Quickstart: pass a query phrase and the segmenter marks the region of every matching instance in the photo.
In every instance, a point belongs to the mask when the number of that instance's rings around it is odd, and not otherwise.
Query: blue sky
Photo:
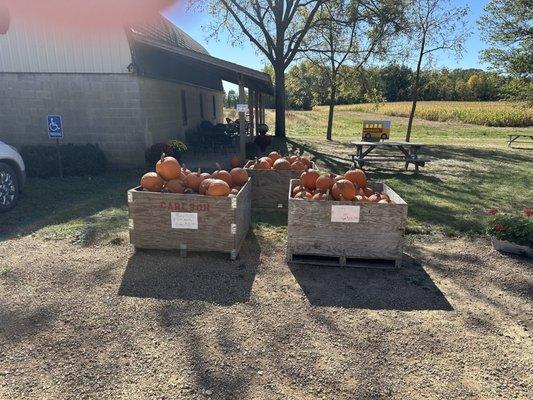
[[[203,29],[211,20],[210,15],[188,11],[181,1],[164,13],[169,19],[203,45],[209,52],[213,56],[235,62],[248,67],[257,69],[261,69],[266,63],[262,56],[256,53],[253,45],[245,40],[242,47],[232,47],[229,43],[227,36],[220,38],[219,42],[213,39],[207,40],[207,34]],[[465,2],[457,0],[451,0],[451,3],[455,6],[469,5],[470,11],[468,18],[471,27],[473,31],[472,35],[465,44],[465,52],[462,59],[456,60],[451,56],[444,54],[437,55],[436,63],[438,67],[457,68],[482,68],[485,66],[479,62],[479,51],[484,48],[484,44],[481,39],[477,27],[476,21],[482,13],[484,5],[489,1],[487,0]],[[226,89],[234,86],[225,84]]]

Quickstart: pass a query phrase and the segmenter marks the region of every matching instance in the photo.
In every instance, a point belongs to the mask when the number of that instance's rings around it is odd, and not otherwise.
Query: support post
[[[254,136],[255,132],[255,126],[254,109],[253,105],[255,100],[254,92],[250,87],[248,90],[248,98],[249,118],[249,132],[252,138]]]
[[[260,102],[260,109],[261,119],[262,123],[265,123],[265,114],[264,101],[263,96],[261,93]]]
[[[260,92],[256,91],[255,93],[254,100],[254,106],[255,112],[254,112],[256,119],[256,133],[258,133],[257,129],[257,125],[262,123],[261,120],[261,118],[259,112],[259,100]]]
[[[238,116],[239,118],[239,146],[240,150],[239,154],[241,161],[245,162],[246,158],[246,142],[245,121],[245,117],[246,117],[244,112],[239,112]],[[241,76],[239,80],[239,103],[244,105],[245,101],[245,97],[244,84]]]

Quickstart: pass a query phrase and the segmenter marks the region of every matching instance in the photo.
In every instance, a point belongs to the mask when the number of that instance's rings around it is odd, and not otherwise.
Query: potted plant
[[[187,151],[187,147],[184,143],[179,140],[172,139],[165,142],[157,143],[153,145],[145,151],[145,158],[147,165],[153,165],[160,159],[162,154],[176,158],[177,160],[181,162],[181,155]]]
[[[533,256],[533,210],[529,209],[524,211],[520,214],[501,213],[494,209],[488,211],[489,216],[487,228],[487,232],[490,236],[492,245],[495,250],[502,252],[525,255],[531,257]]]

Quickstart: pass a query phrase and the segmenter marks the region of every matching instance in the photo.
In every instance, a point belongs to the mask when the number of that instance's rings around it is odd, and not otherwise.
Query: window
[[[188,122],[187,111],[186,97],[186,93],[185,90],[182,90],[181,93],[181,102],[182,120],[183,126],[187,126]]]
[[[214,95],[212,97],[213,113],[213,119],[217,120],[216,100],[216,99]]]
[[[199,98],[200,104],[200,114],[202,121],[204,118],[204,107],[203,100],[203,96],[200,92]]]

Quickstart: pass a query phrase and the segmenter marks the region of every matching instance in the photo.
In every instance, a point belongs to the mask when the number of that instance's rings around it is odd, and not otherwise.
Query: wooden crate
[[[318,265],[378,267],[382,268],[388,266],[401,267],[405,227],[407,215],[407,203],[386,184],[378,183],[373,185],[373,189],[387,194],[395,204],[360,204],[344,201],[310,201],[290,198],[291,189],[300,184],[299,180],[292,180],[288,198],[289,207],[288,214],[288,237],[287,258],[288,262]]]
[[[249,230],[251,214],[251,180],[249,179],[236,197],[215,197],[200,195],[190,195],[167,193],[158,193],[143,191],[139,188],[135,188],[128,191],[130,243],[137,248],[148,249],[179,249],[183,257],[188,251],[211,252],[224,252],[229,253],[232,260],[236,259],[241,246]]]
[[[288,204],[287,193],[291,180],[295,179],[299,179],[303,171],[283,170],[263,170],[245,169],[252,180],[252,209],[258,211],[282,211],[286,213],[288,208]],[[317,169],[313,162],[312,168]]]

